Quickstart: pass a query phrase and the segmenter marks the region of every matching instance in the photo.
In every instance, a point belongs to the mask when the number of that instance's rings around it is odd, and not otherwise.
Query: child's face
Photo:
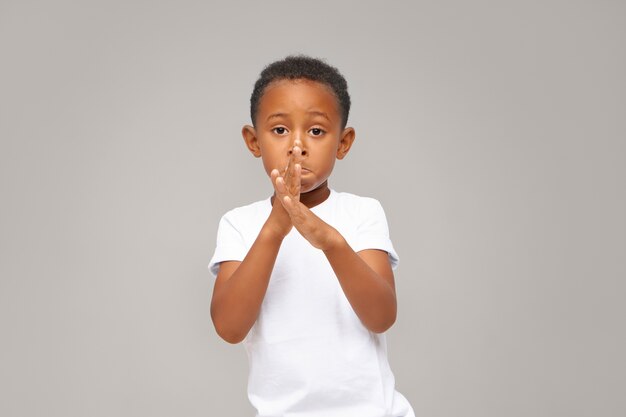
[[[265,90],[260,100],[256,120],[256,127],[244,126],[242,133],[249,149],[257,157],[261,157],[266,172],[269,176],[272,169],[278,169],[282,174],[288,163],[290,152],[298,138],[302,144],[301,194],[317,189],[324,184],[334,168],[335,159],[341,159],[347,154],[354,139],[354,128],[341,129],[341,116],[336,98],[329,88],[323,84],[308,80],[279,80],[269,85]]]

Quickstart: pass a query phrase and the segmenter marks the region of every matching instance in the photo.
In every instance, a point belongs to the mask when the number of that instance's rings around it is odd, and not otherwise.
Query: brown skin
[[[331,173],[336,159],[343,159],[349,151],[355,138],[355,130],[350,127],[342,129],[338,104],[331,90],[323,84],[307,80],[281,80],[268,85],[261,99],[255,126],[245,125],[241,131],[247,147],[254,156],[261,158],[274,187],[271,212],[254,243],[243,261],[226,261],[221,263],[215,283],[211,305],[211,316],[217,332],[227,342],[238,343],[243,340],[257,319],[265,295],[276,258],[284,237],[295,227],[313,246],[323,251],[332,267],[349,302],[364,326],[373,332],[382,333],[392,326],[396,319],[397,307],[394,278],[387,252],[373,249],[354,252],[340,233],[313,213],[310,209],[326,200],[330,193],[327,180]]]

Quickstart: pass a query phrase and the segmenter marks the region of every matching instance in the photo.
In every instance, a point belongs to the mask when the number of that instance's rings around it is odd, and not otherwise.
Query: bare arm
[[[272,271],[281,245],[284,238],[293,227],[289,216],[279,199],[275,198],[269,216],[243,261],[229,261],[221,262],[215,282],[210,310],[213,323],[218,334],[229,343],[239,343],[245,338],[257,319],[268,287]],[[294,162],[302,155],[298,153],[291,156],[283,174],[287,185],[293,193],[299,193],[300,184],[293,182]],[[278,176],[278,170],[272,173],[272,183]]]
[[[381,333],[387,330],[394,324],[397,314],[397,304],[393,271],[390,265],[387,252],[380,250],[365,250],[355,253],[342,237],[337,244],[324,251],[335,273],[346,296],[355,312],[365,327],[374,332]]]
[[[397,306],[394,278],[387,252],[381,250],[371,249],[354,252],[340,233],[318,217],[305,206],[301,204],[295,205],[288,210],[292,215],[292,219],[294,226],[312,245],[323,251],[337,277],[344,292],[353,309],[365,327],[374,332],[381,333],[390,328],[396,320]]]
[[[225,340],[230,343],[239,343],[244,339],[256,320],[269,283],[272,270],[283,238],[265,224],[243,261],[227,261],[221,263],[215,282],[211,304],[211,317],[217,333]]]
[[[300,233],[306,239],[315,247],[322,250],[325,254],[338,279],[343,290],[353,309],[365,327],[374,332],[382,333],[392,326],[395,321],[397,313],[397,305],[394,278],[387,252],[381,250],[371,249],[361,251],[357,254],[348,244],[340,232],[322,220],[303,204],[299,200],[299,195],[291,192],[282,179],[278,178],[275,189],[289,216],[293,225]],[[300,169],[295,169],[295,183],[299,182]]]

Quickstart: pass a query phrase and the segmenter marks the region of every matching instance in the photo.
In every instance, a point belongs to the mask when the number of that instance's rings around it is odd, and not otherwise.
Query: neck
[[[326,200],[330,194],[330,190],[326,181],[317,188],[308,192],[300,194],[300,202],[304,204],[306,207],[311,208],[320,204]],[[275,196],[275,193],[271,199],[271,203],[273,204]]]

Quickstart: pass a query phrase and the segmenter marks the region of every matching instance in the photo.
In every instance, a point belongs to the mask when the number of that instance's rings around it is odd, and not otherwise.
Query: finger
[[[300,177],[295,178],[296,174],[296,168],[299,164],[301,157],[302,152],[300,147],[294,146],[291,153],[290,158],[290,162],[288,172],[288,178],[286,174],[286,181],[287,187],[291,194],[295,194],[296,193],[295,189],[299,187]],[[295,142],[298,143],[299,139]]]
[[[293,149],[292,147],[292,155],[294,159],[294,163],[297,163],[301,162],[302,158],[302,149],[301,144],[299,140],[296,140],[296,144],[295,142]]]
[[[283,177],[288,185],[291,180],[292,172],[293,158],[293,148],[290,154],[287,165],[284,170]]]
[[[294,213],[295,206],[292,200],[289,196],[283,196],[281,200],[283,204],[284,207],[289,214],[290,216],[296,213]]]
[[[282,195],[286,194],[287,188],[283,177],[278,177],[276,180],[275,185],[275,189],[278,194],[282,196]]]
[[[280,197],[286,193],[286,186],[285,182],[284,177],[280,176],[278,169],[273,169],[270,174],[272,180],[272,184],[276,192],[276,194]]]
[[[300,180],[300,176],[301,168],[300,164],[296,163],[294,163],[291,170],[290,175],[290,180],[288,183],[286,182],[287,189],[290,195],[294,195],[297,191],[296,189],[298,184]]]
[[[275,183],[277,178],[280,174],[278,170],[279,169],[273,169],[270,174],[272,184],[274,185]]]
[[[289,157],[287,166],[285,169],[285,174],[286,176],[288,172],[290,172],[289,176],[292,177],[293,173],[294,164],[300,160],[301,156],[301,147],[297,146],[296,144],[301,142],[297,139],[294,145],[290,150],[289,153]]]
[[[296,162],[301,162],[302,160],[302,151],[303,145],[300,139],[296,139],[294,143],[294,152],[295,154],[295,149],[298,148],[298,152],[296,156]]]
[[[293,169],[293,164],[300,161],[302,153],[302,145],[300,140],[298,139],[297,138],[292,147],[289,151],[288,163],[286,169],[285,167],[285,172],[291,169]]]
[[[298,224],[302,224],[305,222],[305,218],[303,215],[301,204],[293,199],[292,197],[286,196],[282,196],[281,200],[285,209],[290,217],[294,225]]]
[[[291,188],[290,193],[296,201],[299,201],[300,196],[301,184],[301,166],[299,163],[295,163],[294,175]]]
[[[272,184],[275,189],[276,189],[277,180],[280,176],[278,169],[273,169],[270,174]]]

